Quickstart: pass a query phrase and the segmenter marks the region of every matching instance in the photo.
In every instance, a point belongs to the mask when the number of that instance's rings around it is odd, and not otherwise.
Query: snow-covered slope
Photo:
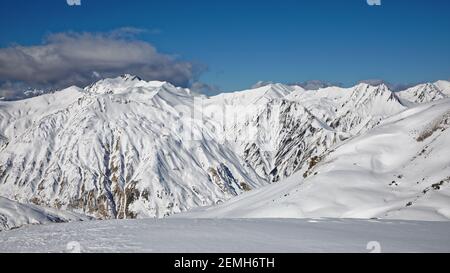
[[[32,204],[23,204],[1,197],[0,198],[0,231],[12,229],[31,224],[38,224],[57,223],[73,221],[89,220],[88,217],[65,211],[49,208],[40,207]]]
[[[365,134],[349,140],[319,157],[309,159],[309,168],[304,172],[296,173],[284,181],[242,195],[216,207],[198,209],[177,217],[228,217],[232,218],[265,217],[301,217],[382,218],[436,220],[450,220],[450,98],[412,108],[384,120],[381,125]]]
[[[303,219],[196,219],[145,219],[143,220],[113,220],[78,222],[26,227],[12,231],[0,232],[0,252],[108,252],[123,252],[184,253],[223,253],[318,252],[417,252],[450,252],[450,237],[448,233],[450,222],[440,222],[377,220]],[[212,272],[219,264],[208,264],[207,269]]]
[[[9,139],[14,139],[30,127],[35,125],[42,117],[52,115],[64,110],[79,99],[82,95],[82,89],[75,86],[53,93],[46,94],[28,99],[11,102],[4,102],[0,101],[0,134]]]
[[[450,96],[450,81],[442,80],[440,80],[435,82],[434,81],[434,85],[438,87],[441,92],[447,96]]]

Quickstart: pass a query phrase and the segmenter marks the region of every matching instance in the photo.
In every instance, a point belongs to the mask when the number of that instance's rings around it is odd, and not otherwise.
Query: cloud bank
[[[54,34],[47,37],[42,45],[26,46],[16,46],[4,48],[0,48],[0,97],[13,96],[19,89],[25,86],[42,89],[58,89],[72,85],[85,86],[100,78],[117,76],[126,73],[137,75],[145,80],[158,80],[170,82],[178,86],[187,87],[194,83],[200,72],[192,63],[179,60],[172,56],[158,52],[154,46],[149,43],[135,39],[140,30],[131,28],[125,28],[106,33],[74,33],[76,32]]]

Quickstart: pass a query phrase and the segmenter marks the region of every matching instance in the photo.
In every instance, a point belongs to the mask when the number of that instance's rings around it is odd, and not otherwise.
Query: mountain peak
[[[158,81],[145,81],[137,76],[129,74],[124,74],[114,78],[110,78],[102,79],[96,82],[85,88],[86,91],[90,93],[103,94],[116,94],[131,93],[138,90],[145,90],[154,91],[155,88],[160,88],[166,85],[170,85],[166,82]]]
[[[376,83],[370,82],[361,82],[356,85],[355,88],[363,88],[368,89],[372,87],[372,88],[376,88],[384,90],[390,90],[390,89],[387,83],[383,82],[379,81],[381,82],[374,82]]]
[[[401,98],[414,103],[424,103],[442,99],[448,96],[446,93],[446,88],[443,82],[437,82],[435,83],[425,83],[415,86],[409,88],[405,90],[398,92],[398,96]],[[447,90],[450,91],[450,88]]]
[[[135,75],[129,74],[121,74],[123,75],[118,76],[125,81],[140,81],[143,79]]]

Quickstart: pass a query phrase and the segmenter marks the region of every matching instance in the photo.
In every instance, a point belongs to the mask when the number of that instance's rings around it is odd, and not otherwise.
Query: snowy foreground
[[[450,252],[450,222],[401,221],[379,220],[316,219],[148,219],[144,220],[118,220],[77,222],[24,227],[19,229],[0,232],[0,252],[163,252],[370,252],[379,250],[383,252]]]

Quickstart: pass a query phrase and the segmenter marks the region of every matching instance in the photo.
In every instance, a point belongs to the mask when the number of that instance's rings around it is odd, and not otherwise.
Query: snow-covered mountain
[[[399,97],[408,101],[416,103],[424,103],[433,101],[445,98],[450,96],[450,83],[445,81],[439,81],[435,83],[427,83],[418,85],[399,92],[397,94]]]
[[[382,119],[406,109],[396,96],[383,85],[377,87],[373,87],[366,84],[362,84],[347,89],[334,87],[322,89],[315,91],[307,91],[297,88],[283,97],[276,97],[244,117],[239,119],[241,123],[232,123],[233,127],[228,129],[229,134],[234,134],[239,146],[237,150],[239,155],[263,177],[268,177],[270,182],[276,182],[293,174],[307,167],[307,162],[309,158],[317,157],[333,146],[350,137],[364,132],[376,126]]]
[[[379,126],[368,132],[345,142],[328,151],[319,158],[311,158],[309,168],[303,173],[296,173],[284,181],[242,195],[215,207],[199,209],[177,217],[214,218],[262,218],[267,217],[302,218],[319,217],[342,218],[380,218],[430,220],[450,220],[450,98],[414,107],[383,120]]]
[[[99,218],[124,218],[161,217],[198,207],[219,204],[233,197],[292,176],[301,179],[310,175],[311,168],[336,147],[356,136],[365,134],[391,116],[409,109],[417,100],[413,97],[399,96],[384,85],[376,86],[362,84],[349,88],[329,87],[309,92],[298,86],[271,84],[258,88],[209,97],[193,93],[188,89],[176,87],[168,83],[155,81],[147,82],[131,75],[124,75],[118,78],[101,80],[83,89],[73,87],[50,94],[13,102],[0,102],[0,196],[23,202],[80,212]],[[441,94],[447,94],[448,83],[442,81],[435,84]]]
[[[127,75],[119,78],[102,80],[82,90],[76,88],[17,102],[4,102],[0,103],[1,132],[7,139],[7,144],[0,153],[0,195],[16,200],[82,212],[101,218],[162,216],[194,207],[223,201],[246,190],[261,186],[265,183],[251,168],[241,165],[235,153],[227,146],[216,142],[207,127],[188,110],[193,109],[194,96],[187,90],[162,82],[145,82]]]

